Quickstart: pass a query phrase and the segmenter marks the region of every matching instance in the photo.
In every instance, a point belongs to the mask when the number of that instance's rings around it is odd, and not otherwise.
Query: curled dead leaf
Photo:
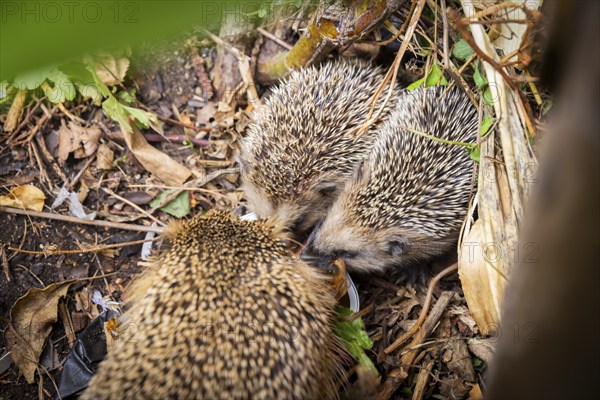
[[[112,168],[112,164],[114,160],[114,153],[107,144],[101,143],[98,148],[96,159],[96,167],[101,170],[107,170]]]
[[[98,148],[101,132],[98,127],[93,126],[85,128],[72,121],[69,123],[68,128],[63,119],[61,122],[61,126],[58,132],[59,136],[58,153],[58,157],[61,162],[66,161],[70,153],[73,153],[75,158],[80,159],[94,154]]]
[[[471,314],[482,334],[487,336],[495,333],[498,327],[503,296],[506,283],[503,277],[498,274],[493,264],[489,262],[489,255],[486,260],[485,246],[483,237],[481,220],[477,220],[464,240],[458,263],[458,272],[468,306]]]
[[[42,211],[43,209],[45,197],[44,193],[39,189],[32,185],[24,185],[13,188],[8,194],[9,195],[0,196],[0,206],[10,207],[38,211]]]
[[[23,374],[29,384],[33,384],[35,372],[47,337],[51,332],[53,324],[57,321],[59,300],[66,295],[68,289],[75,280],[69,280],[50,285],[42,289],[35,288],[31,289],[23,296],[17,299],[10,312],[10,320],[5,335],[5,340],[7,348],[10,352],[12,360]]]
[[[24,105],[27,95],[27,90],[21,89],[16,94],[6,118],[3,131],[8,132],[12,132],[16,128],[20,121],[23,115],[23,109]]]
[[[180,164],[164,153],[149,144],[137,127],[133,125],[133,133],[124,132],[123,135],[127,145],[144,168],[153,174],[168,185],[179,185],[186,181],[192,173],[188,168]]]

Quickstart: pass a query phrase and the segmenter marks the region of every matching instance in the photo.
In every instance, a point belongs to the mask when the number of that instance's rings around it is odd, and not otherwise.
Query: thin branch
[[[445,0],[440,0],[441,8],[441,12],[443,24],[443,37],[444,65],[444,69],[448,69],[450,64],[449,59],[449,26],[448,19],[446,11],[447,8]]]
[[[389,354],[395,350],[409,338],[417,332],[425,320],[428,314],[434,290],[438,283],[442,278],[458,269],[458,264],[456,263],[438,273],[431,281],[429,285],[425,301],[421,312],[417,321],[408,331],[389,346],[384,351],[385,354]]]
[[[264,36],[270,39],[278,44],[288,50],[291,50],[293,46],[284,41],[273,34],[260,27],[256,28],[256,30]]]
[[[377,121],[387,104],[393,93],[400,64],[402,58],[415,31],[425,4],[427,0],[418,0],[418,2],[409,24],[406,35],[393,64],[388,71],[383,81],[377,90],[373,97],[371,106],[368,114],[363,124],[355,129],[351,130],[349,134],[356,134],[356,141],[365,133],[366,133],[370,126]],[[372,117],[379,98],[388,82],[390,83],[388,93],[382,105],[375,116]]]
[[[12,247],[8,247],[9,250],[28,254],[41,255],[48,255],[71,254],[89,253],[90,252],[95,253],[115,248],[119,248],[132,245],[141,244],[147,242],[151,242],[158,239],[157,238],[153,239],[145,239],[133,241],[112,244],[104,245],[100,245],[92,246],[87,248],[73,249],[55,249],[49,248],[41,251],[27,250]]]
[[[102,188],[103,191],[109,195],[121,201],[135,209],[147,217],[151,219],[161,226],[165,226],[166,224],[155,217],[134,203],[127,199],[115,193],[110,189],[106,188]]]
[[[0,206],[0,212],[43,218],[88,225],[98,226],[110,228],[143,232],[152,232],[161,233],[165,230],[159,227],[155,227],[122,223],[99,220],[87,220],[75,217],[62,215],[54,213],[25,210]]]

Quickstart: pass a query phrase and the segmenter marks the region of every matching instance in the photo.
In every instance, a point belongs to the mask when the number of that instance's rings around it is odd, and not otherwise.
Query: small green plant
[[[352,310],[338,305],[337,310],[337,320],[335,324],[335,329],[337,334],[342,340],[347,351],[357,360],[360,365],[364,366],[376,376],[379,376],[377,369],[364,350],[369,350],[373,347],[373,343],[365,330],[364,324],[361,318],[356,318],[350,321],[344,320],[353,314]]]
[[[425,87],[431,87],[437,85],[445,86],[448,85],[448,82],[444,76],[442,68],[438,64],[434,64],[431,68],[426,76],[414,82],[407,87],[407,90],[414,90],[424,84]]]
[[[50,66],[17,76],[13,80],[0,82],[0,104],[11,100],[19,92],[28,96],[35,95],[46,98],[50,103],[57,104],[76,100],[78,93],[82,100],[90,100],[95,104],[101,106],[108,117],[119,124],[123,132],[129,133],[133,131],[132,122],[143,128],[152,128],[158,132],[162,132],[162,128],[155,114],[132,106],[135,102],[134,92],[118,91],[118,84],[123,81],[128,68],[129,62],[125,57],[118,58],[105,54],[95,58],[85,57],[83,61],[73,61],[57,65]]]

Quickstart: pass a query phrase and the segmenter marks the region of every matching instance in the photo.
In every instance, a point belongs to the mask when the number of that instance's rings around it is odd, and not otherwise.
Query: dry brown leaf
[[[494,350],[497,344],[498,338],[493,337],[483,339],[477,338],[470,338],[467,344],[470,352],[480,359],[484,361],[488,365],[493,361],[494,355]]]
[[[171,185],[179,185],[186,181],[191,176],[192,172],[184,166],[178,163],[167,155],[155,148],[149,144],[136,126],[132,125],[133,131],[131,134],[124,132],[123,136],[127,144],[137,159],[143,166],[146,170],[152,173],[166,184]]]
[[[70,153],[73,153],[75,158],[80,159],[94,154],[98,148],[101,132],[99,128],[94,126],[85,128],[72,121],[69,123],[68,128],[63,119],[61,122],[61,126],[58,132],[59,138],[58,150],[57,151],[59,160],[62,162],[66,161]]]
[[[90,156],[94,154],[98,147],[101,134],[101,130],[95,126],[85,128],[71,121],[69,125],[74,136],[74,143],[77,143],[77,147],[74,151],[74,156],[78,159]]]
[[[45,197],[44,193],[39,189],[32,185],[24,185],[13,188],[8,195],[0,196],[0,206],[10,207],[38,211],[42,211],[43,209]]]
[[[85,180],[81,180],[81,184],[79,189],[77,192],[77,196],[79,200],[80,203],[83,203],[87,197],[87,196],[89,192],[89,188]]]
[[[205,105],[201,108],[197,110],[196,115],[197,120],[199,124],[209,126],[214,126],[216,123],[215,117],[217,112],[217,108],[214,102],[210,102]]]
[[[61,122],[61,126],[58,131],[58,139],[57,156],[60,161],[63,162],[67,159],[69,154],[73,151],[73,146],[72,133],[63,120]]]
[[[225,140],[212,140],[209,146],[206,150],[206,154],[213,158],[222,159],[226,159],[229,149],[229,141]]]
[[[111,168],[114,160],[114,153],[107,144],[101,143],[98,148],[96,159],[96,168],[100,170],[107,170]]]
[[[16,128],[20,121],[23,114],[23,108],[27,94],[27,90],[21,88],[16,94],[14,98],[6,118],[4,125],[4,132],[12,132]]]
[[[5,334],[6,345],[11,355],[11,359],[23,374],[29,384],[33,384],[35,372],[47,337],[51,333],[52,325],[57,321],[58,305],[59,300],[66,295],[68,289],[75,280],[70,280],[50,285],[42,289],[34,288],[30,290],[16,301],[11,310],[9,326]]]
[[[19,175],[11,177],[10,177],[8,182],[10,185],[14,185],[19,186],[27,184],[35,180],[37,176],[33,175]]]
[[[498,327],[502,300],[506,281],[499,275],[490,262],[494,257],[490,255],[489,251],[494,246],[486,246],[483,240],[482,223],[479,219],[474,225],[464,240],[458,263],[458,272],[470,313],[484,336],[495,333]]]
[[[77,310],[84,312],[88,319],[92,320],[100,315],[97,305],[93,303],[91,299],[92,295],[92,291],[86,287],[79,291],[74,294],[75,302],[75,306]]]

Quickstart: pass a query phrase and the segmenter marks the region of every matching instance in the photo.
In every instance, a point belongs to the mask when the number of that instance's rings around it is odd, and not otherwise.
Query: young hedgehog
[[[478,115],[467,96],[457,90],[451,90],[442,97],[443,88],[426,88],[403,94],[395,111],[384,124],[371,153],[357,168],[353,178],[346,186],[320,225],[313,231],[303,252],[303,259],[326,266],[334,259],[342,258],[349,269],[366,272],[386,269],[393,266],[404,266],[417,261],[423,261],[447,252],[455,245],[460,228],[467,211],[472,175],[472,161],[463,147],[438,142],[405,129],[422,132],[449,141],[474,142],[478,127]]]
[[[336,61],[324,64],[321,68],[309,67],[293,73],[279,85],[265,101],[264,106],[253,115],[254,121],[248,128],[246,137],[241,141],[240,159],[242,182],[249,208],[260,217],[277,216],[282,223],[299,238],[308,233],[331,205],[346,181],[350,178],[355,164],[367,155],[380,124],[376,122],[362,138],[355,142],[356,135],[348,134],[353,129],[363,124],[371,106],[371,99],[383,79],[381,70],[363,62],[353,61]],[[379,120],[384,120],[395,107],[397,96],[392,96]],[[384,96],[380,96],[376,110],[383,105]]]
[[[85,400],[178,398],[183,399],[248,399],[287,399],[334,398],[338,369],[335,356],[337,347],[330,321],[335,301],[321,275],[288,251],[285,235],[273,223],[242,221],[228,213],[213,212],[172,228],[168,235],[172,243],[152,267],[137,280],[133,290],[133,305],[123,316],[123,321],[135,329],[135,336],[119,343],[101,364],[89,387],[81,397]]]

